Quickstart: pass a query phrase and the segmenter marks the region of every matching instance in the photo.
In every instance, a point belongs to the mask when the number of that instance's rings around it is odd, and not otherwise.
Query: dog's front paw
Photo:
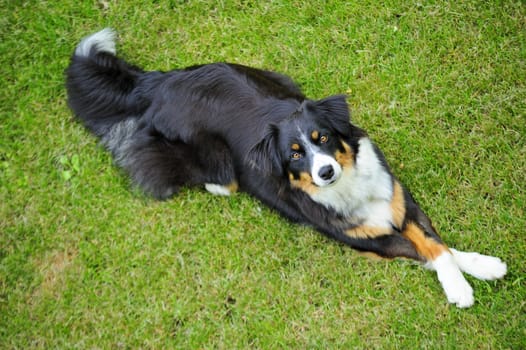
[[[461,270],[481,280],[492,280],[501,278],[507,273],[507,266],[500,258],[491,256],[484,255],[474,252],[463,252],[451,249],[456,262]]]
[[[447,282],[442,284],[445,293],[447,297],[449,303],[455,304],[457,307],[462,308],[470,307],[474,304],[474,300],[473,289],[466,280],[462,277],[463,278],[453,281],[451,280]]]
[[[446,252],[431,262],[433,268],[436,270],[438,278],[449,302],[460,308],[464,308],[472,306],[474,303],[473,289],[466,280],[456,263],[452,254]]]

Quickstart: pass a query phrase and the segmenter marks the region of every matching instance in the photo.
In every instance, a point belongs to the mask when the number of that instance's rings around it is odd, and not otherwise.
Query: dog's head
[[[352,167],[354,160],[354,153],[348,141],[350,139],[352,130],[348,107],[344,96],[335,96],[317,101],[306,100],[301,105],[292,115],[279,123],[270,126],[266,135],[262,141],[253,148],[248,157],[254,167],[266,173],[283,176],[287,176],[292,187],[298,188],[310,194],[315,193],[319,189],[336,183],[340,178],[345,168]]]

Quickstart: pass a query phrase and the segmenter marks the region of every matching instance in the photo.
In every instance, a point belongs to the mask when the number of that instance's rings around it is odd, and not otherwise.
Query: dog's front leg
[[[449,302],[462,308],[471,306],[474,302],[473,289],[466,280],[451,250],[443,243],[426,234],[420,226],[412,222],[408,222],[402,231],[392,230],[387,234],[379,228],[361,225],[345,231],[346,235],[352,239],[351,246],[363,252],[371,252],[383,258],[394,258],[398,257],[409,258],[421,262],[426,267],[435,271]],[[459,255],[459,259],[463,259],[464,255]]]

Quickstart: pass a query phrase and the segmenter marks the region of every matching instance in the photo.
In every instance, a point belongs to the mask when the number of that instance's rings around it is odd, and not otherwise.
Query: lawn
[[[520,1],[347,1],[152,1],[0,1],[0,70],[3,84],[0,93],[0,349],[248,349],[367,348],[438,349],[526,349],[526,20],[526,5]],[[292,76],[312,99],[346,92],[354,123],[366,129],[384,151],[396,175],[407,185],[430,217],[446,242],[462,250],[472,250],[501,257],[510,269],[504,280],[488,282],[468,278],[475,290],[476,305],[466,310],[449,305],[434,274],[406,261],[374,262],[306,227],[291,224],[245,194],[217,198],[201,189],[185,189],[172,200],[157,202],[133,188],[95,138],[74,121],[66,103],[63,73],[75,46],[82,37],[110,25],[119,32],[118,53],[136,64],[154,71],[213,61],[231,61],[279,71]]]

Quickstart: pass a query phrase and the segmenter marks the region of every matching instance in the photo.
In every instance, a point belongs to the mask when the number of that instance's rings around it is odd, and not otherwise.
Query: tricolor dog
[[[469,307],[474,303],[473,290],[464,277],[463,272],[480,279],[490,280],[504,277],[507,265],[498,258],[471,252],[462,252],[446,246],[409,192],[392,174],[383,156],[364,131],[351,123],[345,96],[337,95],[318,100],[307,99],[291,79],[278,73],[235,64],[219,63],[199,65],[167,72],[153,71],[147,72],[116,57],[115,33],[108,28],[83,39],[76,48],[66,73],[69,106],[86,127],[101,139],[102,144],[111,152],[117,165],[125,170],[135,184],[154,197],[165,199],[175,195],[182,186],[203,186],[213,194],[228,195],[237,190],[248,193],[292,221],[309,225],[326,235],[362,252],[385,258],[408,258],[419,262],[436,272],[449,302],[461,307]]]

